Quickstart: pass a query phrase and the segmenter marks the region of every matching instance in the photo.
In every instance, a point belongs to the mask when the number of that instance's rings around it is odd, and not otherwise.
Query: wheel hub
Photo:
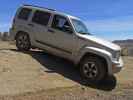
[[[25,35],[21,35],[20,37],[19,35],[18,44],[21,45],[19,46],[23,48],[27,46],[28,41],[27,40],[27,36]]]
[[[95,62],[86,62],[88,63],[84,64],[83,69],[84,73],[87,78],[95,78],[97,76],[98,72]]]

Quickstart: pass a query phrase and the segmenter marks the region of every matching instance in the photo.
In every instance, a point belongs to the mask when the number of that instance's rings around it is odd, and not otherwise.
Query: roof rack
[[[32,5],[24,4],[23,6],[36,7],[45,9],[53,11],[57,11],[54,9],[49,8],[45,7],[42,7],[34,5]]]

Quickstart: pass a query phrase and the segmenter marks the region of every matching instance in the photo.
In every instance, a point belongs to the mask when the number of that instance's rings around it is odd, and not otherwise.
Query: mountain
[[[124,55],[133,56],[133,39],[129,39],[125,40],[117,40],[113,41],[113,43],[118,44],[120,47],[121,45],[122,51],[123,56]]]
[[[123,47],[128,47],[132,46],[133,48],[133,39],[130,39],[126,40],[116,40],[112,42],[115,43]]]

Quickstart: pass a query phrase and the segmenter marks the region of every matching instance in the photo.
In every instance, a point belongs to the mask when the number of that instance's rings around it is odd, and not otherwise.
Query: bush
[[[9,40],[9,37],[8,32],[4,32],[2,36],[1,37],[2,40],[5,41]]]
[[[128,48],[122,48],[121,55],[124,56],[128,56]]]

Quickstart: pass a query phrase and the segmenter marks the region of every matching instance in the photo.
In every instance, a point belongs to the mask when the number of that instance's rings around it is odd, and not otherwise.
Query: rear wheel
[[[82,77],[86,80],[90,82],[97,82],[95,83],[100,82],[104,77],[105,79],[106,71],[105,67],[106,67],[104,62],[98,57],[92,56],[88,57],[86,57],[81,61],[80,66],[80,72]]]
[[[19,33],[16,37],[16,47],[19,49],[17,50],[26,51],[30,50],[31,46],[29,35],[26,33]]]

